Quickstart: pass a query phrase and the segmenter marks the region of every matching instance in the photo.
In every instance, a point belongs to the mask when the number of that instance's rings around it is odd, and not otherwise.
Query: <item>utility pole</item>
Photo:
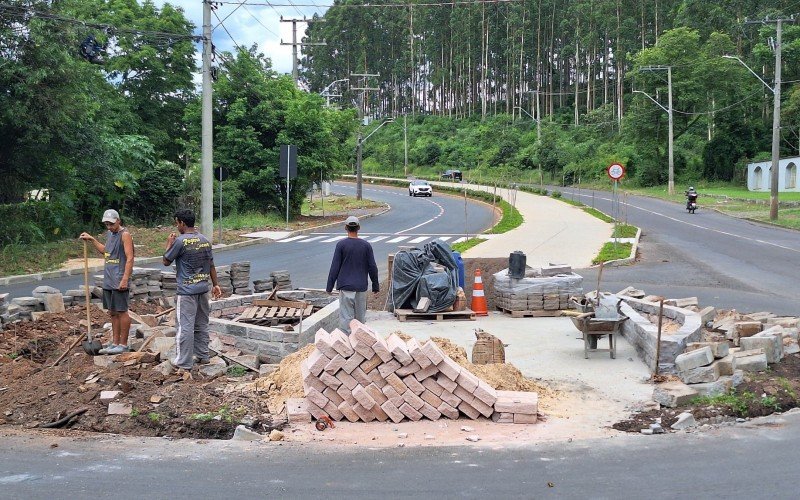
[[[781,56],[782,34],[782,19],[776,19],[776,25],[777,33],[775,51],[775,74],[773,112],[772,143],[771,154],[772,154],[770,188],[770,220],[775,220],[778,218],[779,190],[779,156],[780,130],[781,90],[781,67],[782,61]]]
[[[364,86],[362,87],[351,87],[351,90],[362,91],[359,95],[359,108],[358,112],[359,118],[359,128],[357,140],[356,169],[356,180],[357,184],[356,191],[356,200],[362,200],[363,192],[362,150],[363,136],[361,128],[363,123],[364,113],[364,96],[367,91],[372,90],[378,91],[380,89]],[[366,78],[373,77],[379,77],[381,74],[364,74],[351,73],[350,77]]]
[[[295,18],[285,19],[281,15],[280,22],[292,22],[292,43],[286,43],[281,39],[280,45],[292,45],[292,75],[294,83],[297,86],[299,80],[298,69],[298,46],[327,45],[327,42],[297,42],[297,23],[300,22],[306,23],[317,22],[324,22],[324,19],[311,19],[304,17],[301,19]]]
[[[408,175],[408,151],[407,128],[407,116],[405,113],[403,117],[404,118],[403,122],[404,140],[404,176],[407,177]]]
[[[673,104],[672,77],[671,66],[649,66],[641,68],[642,71],[667,70],[668,78],[668,106],[666,109],[646,93],[645,95],[652,100],[668,113],[668,195],[675,195],[674,178],[674,158],[673,139],[674,135],[673,128]]]
[[[207,238],[213,242],[213,137],[211,61],[212,53],[211,0],[203,0],[203,41],[202,74],[201,149],[201,231]]]

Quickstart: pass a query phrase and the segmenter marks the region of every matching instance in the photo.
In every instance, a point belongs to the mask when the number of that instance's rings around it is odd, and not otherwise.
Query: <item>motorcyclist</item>
[[[687,209],[690,208],[690,204],[697,201],[698,194],[693,186],[690,186],[686,192],[685,190],[685,195],[687,199]]]

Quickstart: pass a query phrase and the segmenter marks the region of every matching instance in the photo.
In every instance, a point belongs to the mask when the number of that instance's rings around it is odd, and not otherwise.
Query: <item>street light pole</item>
[[[668,74],[668,107],[664,108],[661,104],[644,92],[636,91],[645,95],[667,112],[668,116],[668,195],[675,195],[674,178],[674,156],[673,139],[674,135],[673,128],[673,106],[672,77],[671,66],[649,66],[641,68],[642,71],[661,70],[667,70]]]

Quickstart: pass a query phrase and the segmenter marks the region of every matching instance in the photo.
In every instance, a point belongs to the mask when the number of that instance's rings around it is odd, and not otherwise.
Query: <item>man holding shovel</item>
[[[121,220],[118,211],[109,209],[104,212],[102,220],[108,231],[105,244],[101,243],[89,233],[84,232],[80,235],[80,239],[91,242],[96,250],[104,256],[103,303],[104,308],[108,310],[111,320],[113,336],[112,342],[106,347],[100,350],[99,354],[119,354],[127,351],[128,338],[131,321],[128,312],[129,293],[128,284],[134,266],[134,247],[131,235],[121,224]]]
[[[176,358],[171,360],[172,364],[183,370],[190,370],[196,361],[201,364],[209,363],[209,334],[208,330],[210,306],[208,294],[209,288],[209,278],[213,286],[211,290],[215,299],[219,298],[222,294],[213,260],[212,246],[208,239],[195,228],[195,215],[190,209],[180,209],[174,214],[175,224],[180,234],[170,233],[163,258],[163,265],[168,266],[175,262],[176,266],[178,287],[176,301],[177,332],[176,337]]]

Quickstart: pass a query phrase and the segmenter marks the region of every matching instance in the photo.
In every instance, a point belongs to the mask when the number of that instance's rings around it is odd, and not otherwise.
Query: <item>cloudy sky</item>
[[[293,18],[312,17],[315,13],[322,15],[332,1],[326,0],[275,0],[271,1],[261,0],[245,0],[244,6],[237,0],[223,0],[229,2],[219,6],[215,11],[216,17],[212,12],[213,42],[218,51],[235,51],[234,41],[241,46],[248,47],[255,43],[264,54],[271,58],[275,70],[281,73],[291,73],[292,64],[291,60],[292,46],[280,46],[281,39],[285,42],[292,42],[292,23],[280,22],[281,15],[286,19]],[[196,26],[196,34],[200,35],[202,28],[202,0],[153,0],[159,7],[166,3],[183,8],[186,15]],[[298,38],[302,37],[306,27],[305,23],[298,23]],[[224,27],[219,25],[219,19],[223,20]]]

